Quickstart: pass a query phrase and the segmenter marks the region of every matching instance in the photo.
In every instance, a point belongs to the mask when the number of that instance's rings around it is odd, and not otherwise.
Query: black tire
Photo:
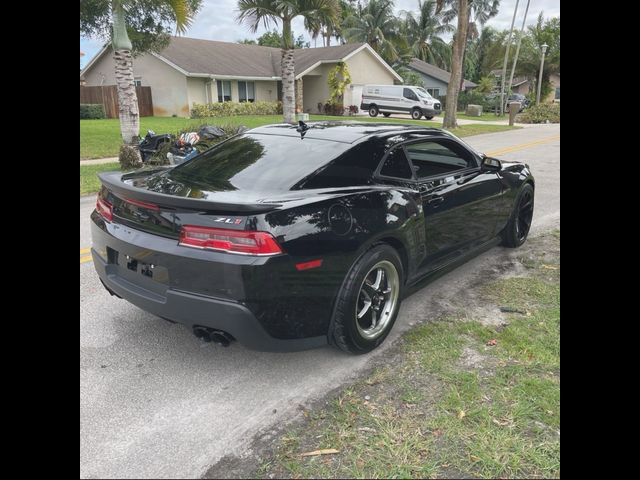
[[[425,119],[427,120],[431,120],[435,117],[433,116],[425,116]]]
[[[362,354],[367,353],[379,346],[388,335],[395,322],[401,304],[404,274],[401,260],[396,250],[387,244],[379,244],[365,253],[354,263],[347,276],[337,297],[332,320],[328,335],[329,343],[346,352],[354,354]],[[389,297],[383,291],[379,295],[389,299],[380,302],[380,298],[374,299],[365,292],[375,287],[375,283],[371,286],[370,279],[377,278],[376,271],[389,268],[389,272],[384,274],[384,280],[379,282],[378,289],[390,290]],[[368,327],[361,323],[366,321],[366,315],[362,319],[358,316],[364,311],[368,311],[370,315],[378,315],[377,328],[373,322]],[[361,303],[363,293],[370,299],[369,310]],[[393,283],[392,270],[395,270],[397,282]],[[376,336],[366,337],[367,329]],[[374,331],[379,327],[379,332]],[[384,313],[389,307],[388,313]],[[387,305],[386,301],[392,302]]]
[[[371,105],[369,109],[369,115],[372,117],[377,117],[379,112],[379,110],[377,106],[375,105]]]
[[[506,247],[513,248],[521,246],[526,240],[530,229],[534,205],[534,187],[529,183],[525,183],[519,192],[514,203],[514,207],[509,220],[502,233],[502,245]]]
[[[419,120],[422,116],[422,111],[418,108],[414,108],[413,110],[412,108],[411,115],[412,119],[417,120]]]
[[[383,115],[386,119],[387,118],[390,116],[390,113],[383,113]]]

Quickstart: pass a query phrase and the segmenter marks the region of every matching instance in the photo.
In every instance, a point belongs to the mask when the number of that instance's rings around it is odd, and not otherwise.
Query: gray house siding
[[[433,96],[445,96],[447,90],[448,84],[442,81],[418,71],[414,70],[413,72],[419,75],[423,81],[425,89],[439,89],[438,95]]]

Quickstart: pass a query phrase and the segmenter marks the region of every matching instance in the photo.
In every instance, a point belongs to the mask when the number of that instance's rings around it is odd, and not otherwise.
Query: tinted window
[[[386,158],[380,171],[381,175],[390,177],[406,179],[412,179],[412,171],[402,147],[400,147],[392,150]]]
[[[168,173],[168,177],[178,182],[191,184],[198,188],[212,191],[219,190],[241,190],[262,191],[287,190],[301,179],[317,170],[350,148],[350,144],[306,138],[271,135],[247,134],[233,138],[222,144],[214,147],[194,159],[176,167]]]
[[[413,100],[418,100],[418,98],[416,94],[411,89],[405,88],[403,90],[403,96],[408,99]]]
[[[371,184],[374,171],[377,167],[381,156],[381,150],[379,146],[372,142],[364,142],[357,145],[345,152],[333,161],[312,174],[294,187],[294,189],[332,188],[337,187],[359,186]]]
[[[427,141],[405,145],[412,164],[418,178],[423,178],[446,174],[454,171],[477,166],[477,163],[474,156],[460,145],[454,142],[440,141]]]

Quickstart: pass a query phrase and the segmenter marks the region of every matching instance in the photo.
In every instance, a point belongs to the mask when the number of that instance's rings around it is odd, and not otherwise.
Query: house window
[[[239,97],[239,102],[255,102],[255,86],[254,82],[238,81]]]
[[[142,85],[142,81],[141,77],[136,77],[134,80],[134,86],[139,87],[143,86]]]
[[[560,87],[557,87],[555,90],[555,98],[556,100],[560,100]]]
[[[426,88],[427,91],[432,97],[437,98],[441,95],[440,94],[439,88]]]
[[[218,80],[217,83],[218,102],[220,103],[224,102],[231,101],[231,81],[222,81]]]

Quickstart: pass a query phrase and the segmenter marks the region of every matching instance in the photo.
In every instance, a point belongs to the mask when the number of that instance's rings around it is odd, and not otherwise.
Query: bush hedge
[[[80,119],[102,119],[106,118],[104,107],[102,104],[80,104]]]
[[[282,102],[275,102],[258,101],[254,102],[232,102],[212,103],[202,104],[194,103],[191,112],[191,118],[197,118],[230,116],[245,115],[271,115],[282,114]]]
[[[540,104],[534,105],[525,110],[522,114],[518,115],[517,121],[520,123],[560,123],[560,103],[544,103]]]

